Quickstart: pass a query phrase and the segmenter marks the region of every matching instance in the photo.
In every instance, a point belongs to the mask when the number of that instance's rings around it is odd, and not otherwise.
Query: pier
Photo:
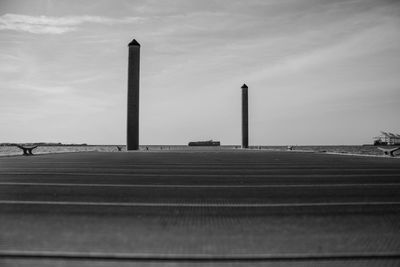
[[[348,156],[295,152],[271,152],[259,150],[207,149],[199,151],[147,151],[111,153],[93,152],[38,155],[30,157],[0,157],[0,266],[126,266],[197,266],[206,262],[208,266],[285,266],[329,266],[347,264],[353,266],[394,266],[400,263],[400,194],[400,163],[397,159]]]

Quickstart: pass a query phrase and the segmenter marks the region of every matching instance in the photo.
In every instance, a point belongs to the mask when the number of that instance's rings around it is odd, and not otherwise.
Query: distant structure
[[[128,85],[127,108],[127,150],[139,150],[139,85],[140,63],[140,45],[134,38],[128,45],[129,49],[128,70]]]
[[[38,145],[30,147],[26,147],[21,145],[16,144],[15,146],[16,146],[22,150],[23,150],[23,154],[24,156],[28,156],[33,155],[33,152],[32,152],[36,147],[37,149]]]
[[[243,84],[242,88],[241,86],[242,92],[242,148],[248,148],[248,86],[245,84]]]
[[[207,141],[193,141],[188,143],[188,146],[220,146],[220,141],[217,141],[209,140]]]
[[[378,149],[382,151],[385,155],[393,157],[397,156],[395,154],[395,152],[400,150],[400,147],[397,147],[389,149],[381,148],[383,147],[378,147]]]
[[[400,145],[400,135],[398,134],[394,134],[389,132],[385,132],[381,131],[381,135],[374,138],[374,145]]]
[[[287,148],[287,150],[292,151],[296,148],[294,146],[290,146],[290,144]]]

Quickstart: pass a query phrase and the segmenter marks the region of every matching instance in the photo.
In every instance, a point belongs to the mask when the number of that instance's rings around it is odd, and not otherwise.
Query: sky
[[[245,82],[249,88],[249,145],[343,145],[372,143],[381,130],[400,134],[400,1],[370,0],[164,0],[95,0],[0,0],[0,142],[48,142],[106,144],[126,144],[126,130],[128,43],[135,38],[141,45],[140,94],[140,144],[186,144],[190,141],[214,139],[224,144],[241,144],[241,87]]]

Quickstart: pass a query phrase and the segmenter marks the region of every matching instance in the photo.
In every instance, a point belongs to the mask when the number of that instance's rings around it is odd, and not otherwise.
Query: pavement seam
[[[219,208],[230,207],[228,208],[243,207],[249,208],[268,207],[326,207],[331,206],[335,207],[340,206],[377,206],[392,205],[396,206],[400,205],[400,202],[331,202],[323,203],[319,202],[315,203],[249,203],[167,203],[163,202],[159,203],[153,202],[154,203],[138,202],[89,202],[67,201],[26,201],[4,200],[0,200],[0,205],[62,205],[85,206],[114,206],[137,207],[212,207]]]
[[[113,260],[127,260],[150,261],[236,261],[310,261],[333,260],[347,260],[380,259],[400,259],[400,252],[374,252],[352,253],[302,253],[266,254],[241,254],[224,255],[202,254],[162,254],[140,253],[112,253],[90,252],[42,251],[28,251],[0,250],[0,257],[17,258],[41,258],[60,259]]]
[[[396,186],[400,186],[400,183],[376,183],[354,184],[347,183],[325,184],[279,184],[247,185],[194,185],[172,184],[105,184],[96,184],[74,183],[38,183],[16,182],[0,182],[0,186],[47,186],[70,187],[122,187],[155,188],[298,188],[331,187],[377,187]]]

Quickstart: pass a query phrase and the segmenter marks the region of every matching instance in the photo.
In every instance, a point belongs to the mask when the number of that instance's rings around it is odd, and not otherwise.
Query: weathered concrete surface
[[[212,151],[180,152],[80,153],[44,155],[29,157],[0,157],[0,266],[94,266],[197,266],[300,266],[398,266],[400,256],[400,163],[399,159],[337,156],[307,153],[228,150]]]

